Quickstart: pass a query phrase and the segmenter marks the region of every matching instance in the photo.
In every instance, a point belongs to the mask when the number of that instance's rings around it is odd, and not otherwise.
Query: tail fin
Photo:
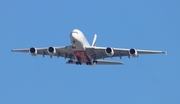
[[[97,38],[97,35],[95,33],[94,38],[92,44],[92,46],[95,46]]]

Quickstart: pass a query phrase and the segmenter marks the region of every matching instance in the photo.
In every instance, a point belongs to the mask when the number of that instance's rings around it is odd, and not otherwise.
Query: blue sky
[[[115,104],[180,104],[180,68],[179,63],[180,53],[179,41],[180,37],[180,1],[178,0],[135,0],[110,0],[104,0],[100,1],[94,0],[89,1],[79,0],[69,1],[71,0],[48,0],[25,0],[0,0],[0,40],[1,44],[0,67],[0,104],[37,104],[41,103],[46,104]],[[105,46],[127,48],[146,49],[163,50],[168,52],[168,55],[141,55],[137,58],[133,58],[129,59],[125,56],[121,61],[119,58],[107,59],[110,60],[117,60],[122,62],[126,65],[120,66],[86,66],[66,65],[65,63],[68,59],[54,57],[51,59],[48,57],[43,58],[42,56],[33,57],[26,53],[12,53],[11,49],[19,48],[42,47],[70,45],[69,36],[70,32],[76,28],[80,29],[91,43],[95,33],[98,35],[97,46]]]

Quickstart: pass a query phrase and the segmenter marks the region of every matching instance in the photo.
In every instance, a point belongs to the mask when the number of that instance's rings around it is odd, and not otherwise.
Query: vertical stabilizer
[[[94,38],[92,44],[92,46],[95,46],[96,45],[97,35],[95,33]]]

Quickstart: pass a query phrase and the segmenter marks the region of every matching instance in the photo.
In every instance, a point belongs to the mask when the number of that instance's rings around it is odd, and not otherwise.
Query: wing
[[[112,57],[120,57],[120,58],[124,56],[128,56],[129,57],[131,56],[130,51],[132,49],[118,48],[111,48],[114,52],[115,53],[111,56],[107,55],[105,51],[106,51],[107,47],[86,47],[87,53],[94,59],[98,59]],[[137,56],[139,54],[164,54],[167,52],[161,51],[147,50],[135,50],[134,48],[135,52],[137,52]]]
[[[36,50],[36,54],[32,55],[34,56],[37,54],[38,55],[43,55],[43,56],[47,55],[61,57],[73,59],[75,59],[73,51],[73,47],[71,46],[63,46],[61,47],[52,47],[55,49],[55,53],[54,54],[50,54],[48,51],[49,47],[41,48],[33,48]],[[19,52],[30,53],[32,56],[31,52],[30,51],[31,47],[30,49],[13,49],[12,52]]]

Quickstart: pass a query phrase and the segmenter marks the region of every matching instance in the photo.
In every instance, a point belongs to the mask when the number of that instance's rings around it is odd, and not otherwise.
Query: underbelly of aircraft
[[[89,62],[90,62],[90,58],[88,56],[86,51],[84,50],[74,50],[74,54],[77,60],[84,63]]]

